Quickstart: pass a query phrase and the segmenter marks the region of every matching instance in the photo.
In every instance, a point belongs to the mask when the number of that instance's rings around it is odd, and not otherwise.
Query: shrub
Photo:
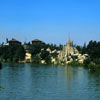
[[[34,56],[32,56],[32,63],[39,64],[40,64],[41,58],[38,54]]]
[[[98,65],[95,63],[91,61],[88,65],[88,67],[91,71],[95,72],[99,72],[100,68],[99,65]]]
[[[83,65],[84,63],[84,67],[88,67],[88,63],[89,65],[91,60],[90,59],[89,57],[88,59],[84,60]]]

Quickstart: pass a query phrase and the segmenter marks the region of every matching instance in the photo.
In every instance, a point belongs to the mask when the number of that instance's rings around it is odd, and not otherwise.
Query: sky
[[[10,41],[10,39],[14,38],[22,42],[27,41],[25,42],[31,41],[35,39],[38,39],[43,41],[47,43],[59,44],[63,44],[63,45],[67,42],[70,32],[70,37],[73,42],[78,45],[83,45],[85,41],[87,43],[91,40],[93,40],[100,41],[100,0],[0,0],[0,43],[5,41],[7,37]]]

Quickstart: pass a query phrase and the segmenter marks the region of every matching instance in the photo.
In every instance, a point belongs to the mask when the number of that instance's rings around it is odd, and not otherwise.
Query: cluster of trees
[[[57,50],[62,50],[63,46],[62,45],[56,46],[58,45],[49,44],[35,43],[31,44],[29,41],[29,43],[25,43],[24,45],[19,44],[15,43],[17,44],[13,43],[15,44],[5,45],[1,44],[0,47],[0,59],[1,61],[10,62],[14,62],[23,61],[25,58],[25,52],[26,54],[24,46],[26,45],[27,47],[28,52],[31,53],[32,57],[32,62],[35,63],[40,63],[41,60],[45,60],[46,63],[51,63],[51,57],[52,57],[56,58],[58,55],[58,53],[57,52],[51,53],[48,51],[47,50],[48,47],[52,52],[54,50],[59,51]]]
[[[89,54],[89,58],[84,61],[84,63],[85,67],[89,67],[88,68],[92,70],[90,71],[95,71],[93,72],[97,71],[95,72],[100,71],[100,42],[94,41],[91,40],[88,45],[84,44],[83,48],[82,46],[76,46],[76,48],[81,52],[79,53],[85,54]]]
[[[0,47],[0,60],[2,61],[4,61],[7,62],[5,61],[10,62],[16,62],[24,60],[25,56],[25,51],[23,46],[18,44],[6,45],[1,44]]]
[[[31,44],[29,43],[25,44],[28,46],[28,49],[32,56],[32,62],[35,63],[40,63],[41,60],[45,60],[46,63],[49,64],[51,63],[51,57],[56,58],[57,58],[58,54],[57,52],[58,50],[62,50],[63,46],[62,45],[56,46],[58,45],[49,44],[35,43]],[[51,53],[49,52],[54,50],[55,50],[57,50],[55,52]],[[47,51],[48,47],[50,50],[51,51]]]

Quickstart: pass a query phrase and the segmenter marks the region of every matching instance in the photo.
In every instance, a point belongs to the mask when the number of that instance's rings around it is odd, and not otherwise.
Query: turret
[[[6,38],[6,43],[8,43],[8,38]]]

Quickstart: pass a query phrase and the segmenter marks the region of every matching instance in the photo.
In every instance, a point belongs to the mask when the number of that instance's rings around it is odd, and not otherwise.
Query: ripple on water
[[[46,66],[41,65],[23,64],[11,64],[3,63],[3,70],[0,71],[0,85],[4,87],[4,89],[1,89],[0,94],[0,100],[99,100],[100,98],[100,80],[99,78],[92,75],[85,69],[81,67],[52,67],[45,65]]]

